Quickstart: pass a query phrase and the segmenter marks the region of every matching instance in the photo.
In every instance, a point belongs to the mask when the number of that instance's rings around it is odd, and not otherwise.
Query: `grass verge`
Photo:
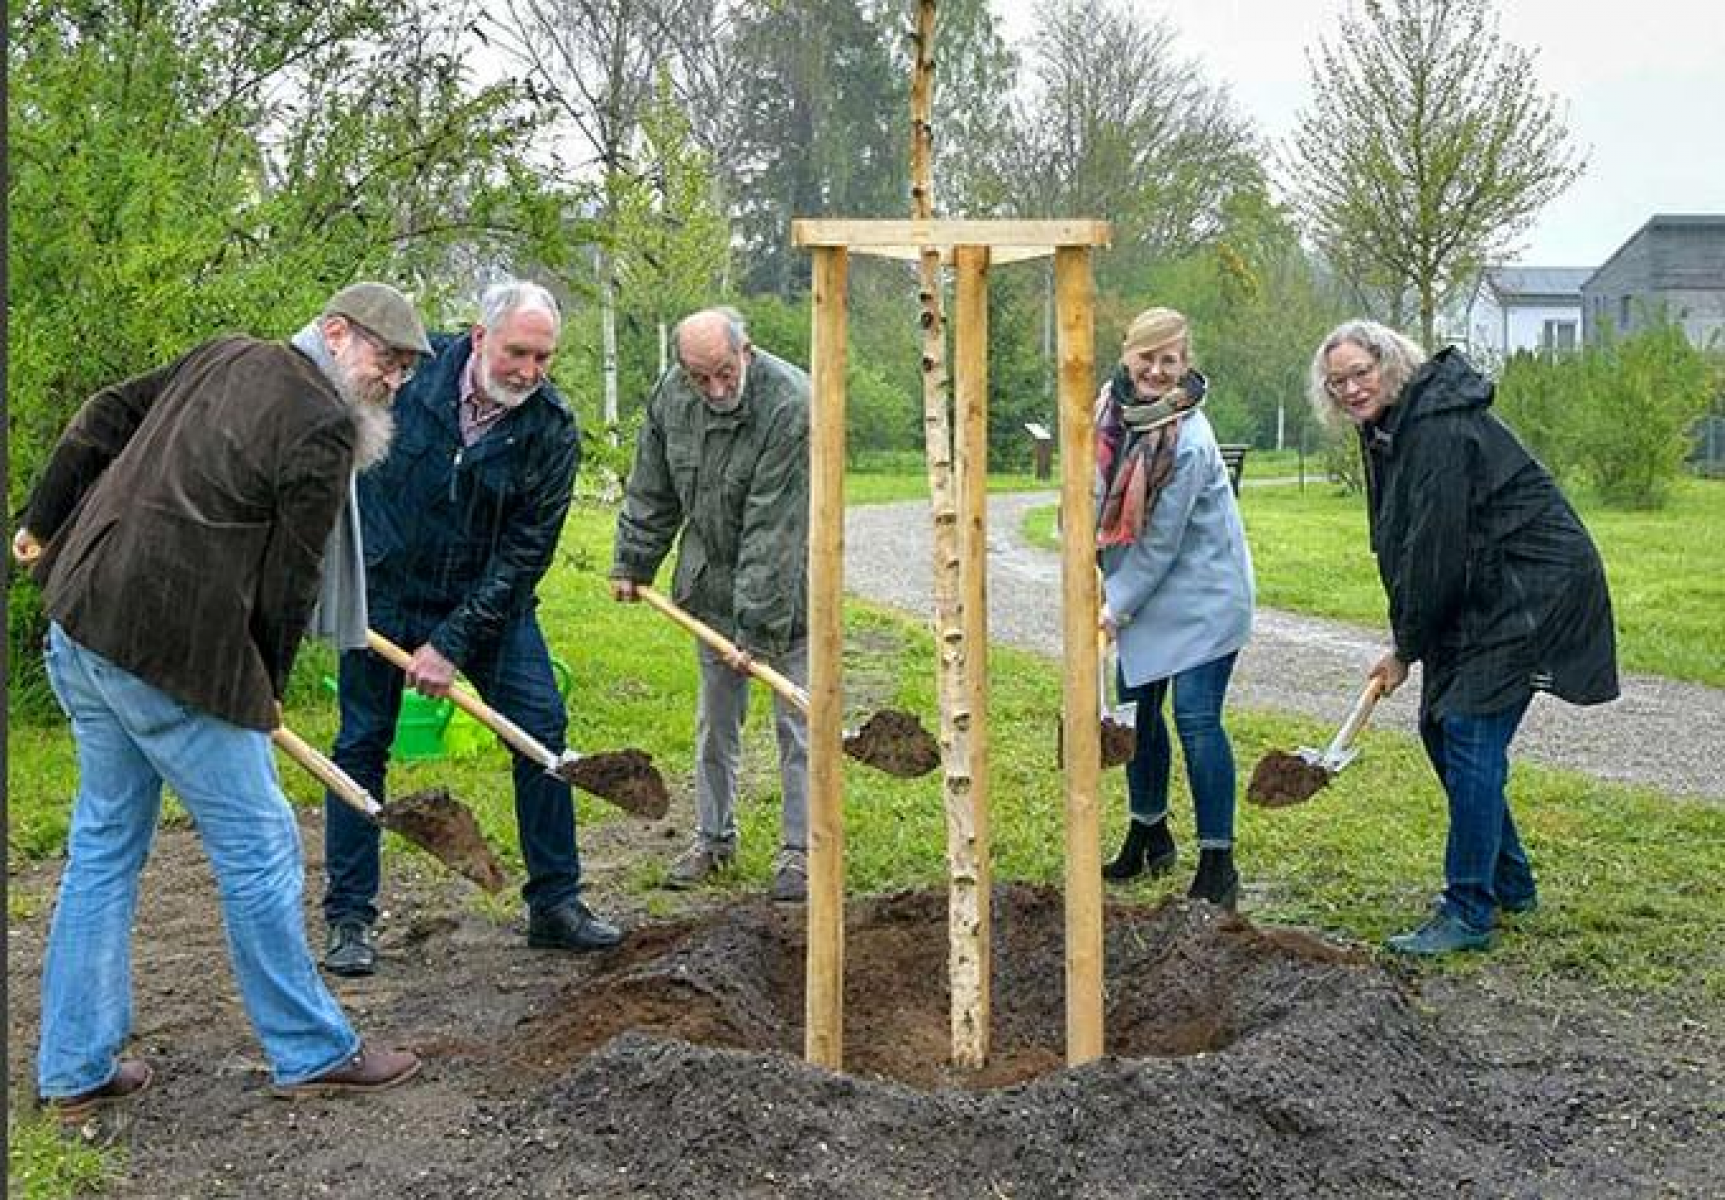
[[[1579,510],[1599,546],[1611,586],[1622,669],[1725,688],[1725,624],[1717,615],[1725,609],[1725,481],[1683,480],[1674,491],[1670,506],[1658,512],[1629,512],[1584,506]],[[1385,601],[1368,545],[1363,496],[1344,494],[1332,484],[1245,487],[1240,498],[1262,606],[1381,628],[1386,619]],[[1024,514],[1022,533],[1034,545],[1055,548],[1053,507],[1038,507]]]

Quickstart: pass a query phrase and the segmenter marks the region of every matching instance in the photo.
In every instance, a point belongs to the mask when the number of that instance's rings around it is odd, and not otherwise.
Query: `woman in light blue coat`
[[[1167,823],[1172,750],[1163,711],[1169,692],[1195,809],[1200,857],[1188,895],[1231,909],[1237,900],[1238,876],[1233,859],[1236,766],[1221,714],[1237,654],[1249,638],[1254,601],[1253,574],[1239,511],[1213,431],[1201,409],[1207,381],[1191,367],[1188,322],[1179,312],[1157,307],[1138,315],[1126,333],[1119,366],[1097,400],[1098,546],[1103,575],[1102,627],[1119,647],[1119,698],[1137,702],[1137,749],[1127,768],[1131,820],[1125,842],[1103,875],[1117,881],[1170,871],[1178,853]]]

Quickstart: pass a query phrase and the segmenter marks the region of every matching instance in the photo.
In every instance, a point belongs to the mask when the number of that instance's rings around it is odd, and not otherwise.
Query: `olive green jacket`
[[[611,577],[650,583],[680,532],[678,559],[671,590],[677,603],[758,656],[776,657],[806,635],[809,378],[800,368],[756,349],[739,408],[728,414],[714,412],[675,365],[659,380],[649,400],[618,522]]]

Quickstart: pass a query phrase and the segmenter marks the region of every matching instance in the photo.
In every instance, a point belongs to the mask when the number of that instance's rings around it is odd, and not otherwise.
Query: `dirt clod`
[[[1296,755],[1281,751],[1270,751],[1256,764],[1247,789],[1247,800],[1265,807],[1289,806],[1306,801],[1327,785],[1333,777],[1331,772]]]
[[[662,818],[669,808],[669,795],[661,775],[646,752],[633,748],[584,755],[559,767],[559,774],[573,785],[616,804],[631,814],[650,819]]]
[[[1135,755],[1137,743],[1135,727],[1125,724],[1105,715],[1101,723],[1101,768],[1107,769],[1123,765],[1131,761]]]
[[[399,833],[487,891],[496,894],[508,884],[507,876],[500,862],[485,840],[471,811],[442,787],[420,791],[392,801],[383,807],[378,821],[384,828]]]
[[[892,709],[884,709],[873,713],[858,731],[844,739],[844,749],[847,755],[881,771],[902,778],[919,777],[933,771],[940,763],[939,744],[914,714]]]

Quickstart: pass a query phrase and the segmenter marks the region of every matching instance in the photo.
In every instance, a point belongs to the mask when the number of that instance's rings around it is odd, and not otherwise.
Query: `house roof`
[[[1654,230],[1664,228],[1712,228],[1725,229],[1725,214],[1654,214],[1615,251],[1601,266],[1590,273],[1584,283],[1590,283],[1592,279],[1607,268],[1631,246]]]
[[[1596,270],[1590,267],[1499,266],[1488,268],[1485,274],[1486,280],[1502,303],[1552,297],[1579,301],[1582,285]]]

